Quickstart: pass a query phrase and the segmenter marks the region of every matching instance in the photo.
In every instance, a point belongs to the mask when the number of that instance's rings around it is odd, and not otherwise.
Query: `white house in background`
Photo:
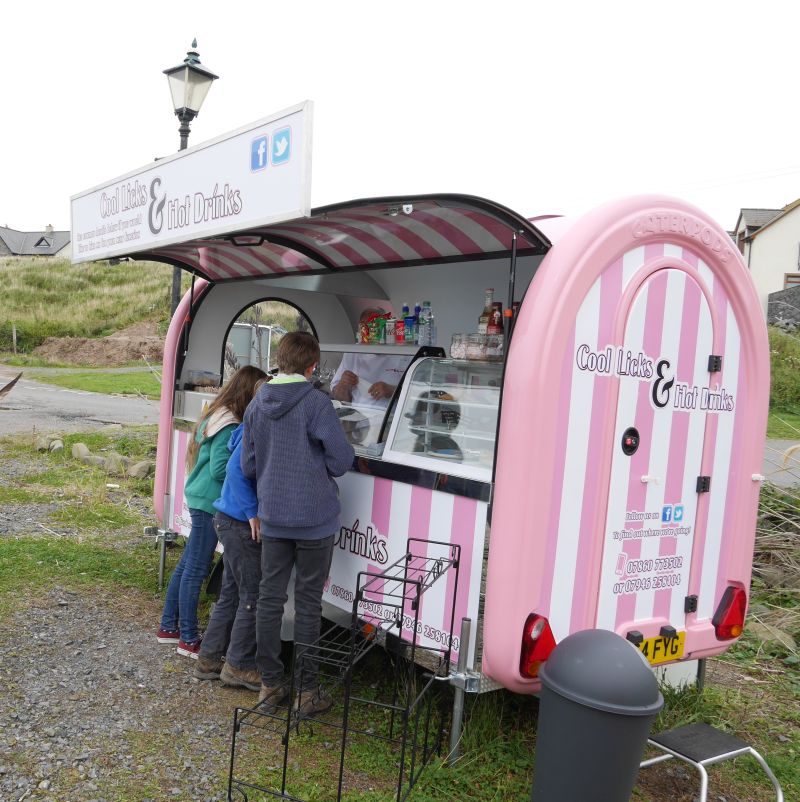
[[[19,231],[0,225],[0,257],[56,256],[62,258],[71,258],[71,231],[55,231],[51,225],[47,225],[44,231],[26,232]]]
[[[800,284],[800,198],[782,209],[742,209],[733,236],[750,271],[766,317],[769,294]]]

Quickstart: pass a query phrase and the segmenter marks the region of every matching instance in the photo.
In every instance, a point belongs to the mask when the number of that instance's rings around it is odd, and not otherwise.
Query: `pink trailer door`
[[[612,349],[615,374],[611,391],[617,395],[614,443],[632,442],[613,449],[596,619],[598,628],[626,632],[676,627],[682,637],[686,627],[686,606],[700,495],[697,491],[697,479],[701,474],[704,440],[713,416],[728,416],[732,410],[715,408],[713,388],[720,376],[709,372],[709,356],[714,354],[714,325],[708,302],[698,282],[681,269],[659,269],[649,275],[622,303],[619,313],[626,321],[621,345]],[[704,549],[699,549],[698,559],[702,561]],[[681,643],[662,645],[677,648]],[[655,362],[648,354],[658,354]]]
[[[730,237],[700,211],[670,198],[643,197],[612,203],[597,210],[571,226],[546,256],[525,297],[509,351],[502,402],[485,605],[483,671],[507,687],[529,693],[539,688],[535,673],[523,673],[522,646],[541,631],[530,622],[544,618],[553,643],[578,630],[597,627],[612,630],[638,644],[653,664],[719,654],[735,640],[729,632],[723,639],[713,621],[735,590],[743,607],[749,588],[769,388],[767,330],[750,277]]]

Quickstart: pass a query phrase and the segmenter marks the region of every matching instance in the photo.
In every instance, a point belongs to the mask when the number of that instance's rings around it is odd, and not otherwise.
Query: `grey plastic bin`
[[[542,684],[534,775],[531,802],[627,802],[630,797],[653,720],[663,705],[663,699],[653,672],[643,656],[632,644],[614,633],[602,630],[587,630],[568,636],[557,646],[539,672]]]

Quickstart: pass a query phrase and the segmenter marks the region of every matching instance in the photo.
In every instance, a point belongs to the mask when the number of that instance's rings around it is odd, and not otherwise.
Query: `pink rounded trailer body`
[[[718,654],[733,642],[717,640],[711,620],[728,585],[749,590],[769,390],[768,347],[765,324],[746,268],[729,236],[699,210],[670,198],[643,197],[612,203],[594,211],[572,226],[546,256],[529,289],[516,324],[506,369],[499,436],[485,607],[483,671],[508,688],[522,692],[536,691],[538,680],[521,677],[519,663],[524,623],[531,612],[547,617],[557,642],[574,631],[596,627],[655,638],[666,626],[686,635],[681,660]],[[631,457],[622,450],[623,435],[630,427],[637,430],[641,444]]]
[[[557,641],[577,630],[596,627],[653,638],[667,625],[680,635],[682,661],[717,654],[733,642],[716,640],[711,620],[726,586],[749,587],[769,384],[766,328],[747,271],[727,234],[698,210],[672,199],[644,197],[608,204],[568,227],[564,220],[541,221],[541,230],[560,234],[527,288],[515,326],[504,377],[493,491],[491,505],[352,472],[339,483],[348,525],[357,520],[384,537],[391,553],[404,548],[405,538],[443,531],[470,553],[469,579],[459,586],[458,612],[478,617],[481,578],[486,582],[482,656],[473,668],[509,689],[529,694],[539,689],[537,680],[522,677],[519,666],[524,625],[531,612],[547,617]],[[196,282],[192,310],[187,294],[174,317],[167,336],[154,502],[166,528],[187,532],[182,509],[182,456],[188,434],[173,428],[173,389],[186,320],[227,285]],[[372,564],[365,557],[337,550],[329,591],[345,587],[356,572]],[[199,248],[198,268],[243,261],[236,248],[223,251]],[[637,431],[640,445],[631,457],[621,450],[622,433],[631,427]],[[438,635],[443,623],[435,605],[425,604],[426,625]],[[491,532],[488,564],[482,564],[484,523],[490,514]],[[385,295],[397,304],[408,292],[394,288]],[[697,492],[698,477],[710,477],[708,492]],[[721,357],[720,369],[709,372],[709,357]],[[330,604],[350,607],[330,592]],[[400,268],[419,273],[437,266]],[[684,613],[692,597],[697,611]]]

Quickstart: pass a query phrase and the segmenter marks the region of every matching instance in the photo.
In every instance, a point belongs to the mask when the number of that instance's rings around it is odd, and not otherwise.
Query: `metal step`
[[[708,775],[705,767],[744,755],[748,755],[754,758],[762,768],[772,784],[776,795],[776,802],[784,802],[783,792],[777,779],[761,755],[749,744],[737,737],[719,730],[705,723],[694,723],[651,736],[648,741],[649,745],[667,753],[645,760],[640,765],[640,769],[675,758],[694,766],[700,775],[701,787],[698,802],[706,802],[708,791]]]

